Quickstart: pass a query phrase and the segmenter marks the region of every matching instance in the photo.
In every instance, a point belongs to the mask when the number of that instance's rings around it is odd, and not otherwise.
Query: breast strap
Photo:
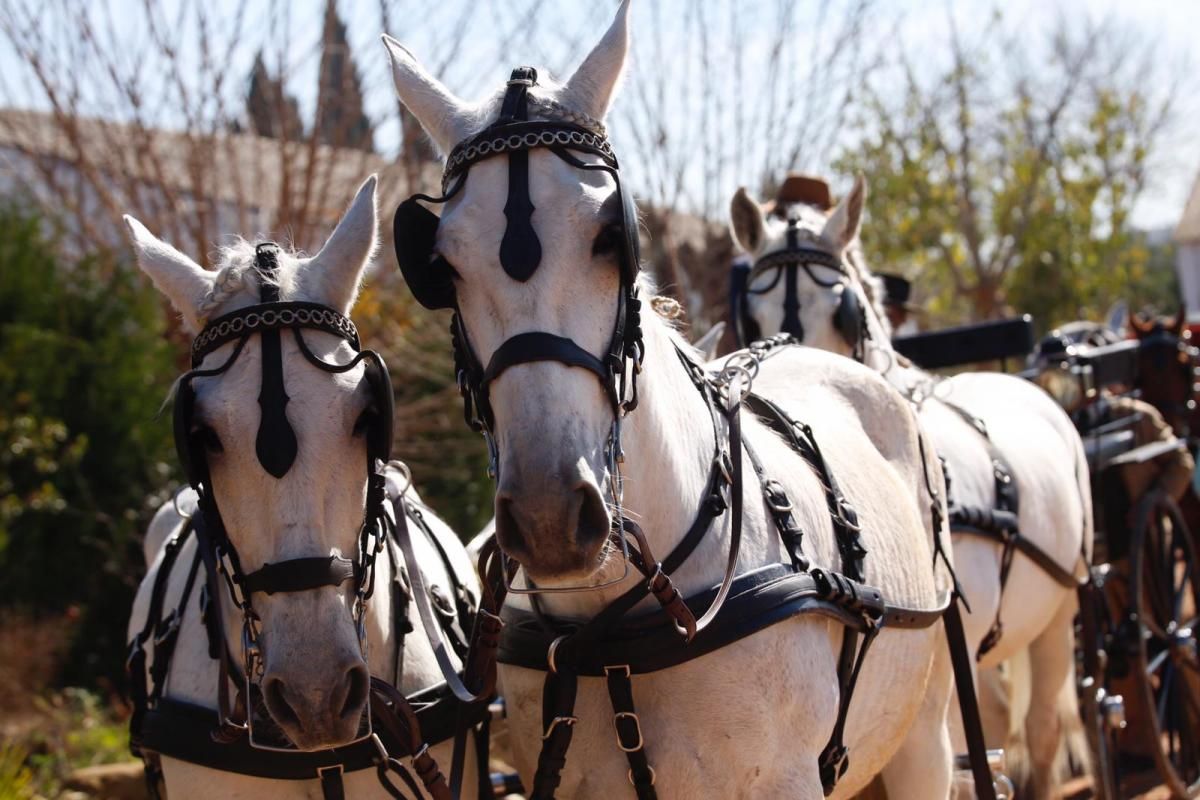
[[[623,625],[573,660],[578,675],[603,677],[607,666],[627,665],[632,674],[644,674],[667,669],[708,654],[793,617],[808,614],[823,615],[860,632],[868,630],[861,608],[877,614],[881,626],[909,629],[929,627],[938,621],[949,603],[949,592],[943,593],[934,609],[916,609],[884,603],[877,589],[855,582],[836,587],[823,570],[797,574],[788,564],[771,564],[737,576],[718,621],[700,633],[688,645],[677,635],[673,618],[661,611],[625,620]],[[508,607],[502,613],[506,629],[499,651],[499,662],[548,672],[547,652],[553,640],[574,630],[569,623],[546,628],[543,618],[533,612]],[[713,587],[684,601],[696,612],[710,605],[718,589]]]

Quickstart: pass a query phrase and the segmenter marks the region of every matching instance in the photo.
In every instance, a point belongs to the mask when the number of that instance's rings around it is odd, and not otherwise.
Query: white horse
[[[660,798],[823,798],[817,756],[830,737],[839,698],[835,666],[845,629],[825,619],[800,615],[686,664],[632,678],[641,727]],[[608,173],[581,170],[544,148],[528,151],[529,187],[541,264],[525,283],[509,278],[497,257],[504,234],[508,157],[491,158],[471,165],[470,178],[442,212],[435,249],[452,265],[458,308],[476,354],[483,364],[515,333],[542,331],[568,338],[593,354],[607,347],[621,286],[618,268],[621,209],[614,180]],[[614,411],[595,374],[542,360],[510,367],[489,385],[498,465],[497,536],[541,587],[603,583],[622,574],[620,550],[606,546],[612,501],[606,449]],[[765,362],[753,388],[813,425],[833,474],[860,514],[867,549],[866,578],[891,601],[929,609],[937,606],[942,582],[931,567],[935,536],[922,472],[937,467],[920,459],[915,418],[906,402],[873,371],[817,350],[790,347]],[[953,757],[946,718],[952,676],[941,626],[915,630],[883,629],[865,662],[845,731],[851,764],[832,797],[849,798],[881,771],[893,797],[931,799],[949,797]],[[655,553],[669,553],[697,514],[716,444],[708,410],[676,352],[695,354],[663,318],[643,307],[644,367],[639,379],[640,405],[624,419],[624,512],[641,524]],[[558,796],[583,799],[630,795],[628,763],[613,741],[613,715],[602,679],[580,678],[572,744]],[[608,31],[566,84],[536,84],[529,90],[531,119],[603,120],[627,59],[629,0],[624,1]],[[458,99],[399,44],[387,38],[399,97],[443,152],[498,118],[499,95],[471,105]],[[784,442],[748,413],[742,415],[745,438],[790,496],[813,563],[836,567],[839,562],[823,489],[812,470]],[[517,766],[529,786],[544,731],[540,711],[544,673],[502,664],[500,677]],[[749,461],[742,460],[747,482],[740,571],[788,560],[764,508]],[[716,585],[723,574],[731,530],[724,514],[673,578],[685,597]],[[618,584],[576,593],[542,595],[538,606],[556,619],[588,620],[641,578],[627,577]]]
[[[287,395],[286,415],[300,443],[294,466],[280,479],[267,474],[256,456],[262,350],[251,341],[226,373],[196,381],[195,421],[206,428],[208,467],[224,524],[246,572],[291,558],[331,555],[355,558],[366,493],[366,443],[360,421],[376,411],[362,364],[339,374],[327,374],[309,364],[290,335],[280,336]],[[392,681],[400,665],[394,664],[398,620],[393,619],[393,573],[387,556],[375,560],[375,589],[366,611],[367,654],[364,660],[352,613],[352,583],[300,592],[252,595],[254,607],[261,620],[264,686],[275,681],[285,709],[266,691],[271,715],[291,740],[306,751],[343,746],[354,737],[366,697],[365,677],[368,673]],[[207,271],[132,219],[125,217],[140,266],[181,313],[186,329],[195,335],[207,319],[260,302],[254,248],[243,242],[225,250],[219,272]],[[370,177],[321,251],[309,259],[281,252],[277,276],[281,300],[316,302],[348,315],[376,246],[375,176]],[[162,766],[170,798],[321,797],[319,781],[273,780],[216,770],[164,756]],[[166,687],[166,697],[217,709],[218,668],[208,653],[208,641],[197,603],[198,589],[186,607]],[[148,573],[138,590],[129,627],[131,639],[142,628],[168,540],[180,533],[195,508],[195,493],[188,489],[158,512],[147,535]],[[406,695],[443,682],[420,620],[414,612],[403,652],[400,688]],[[455,535],[408,490],[407,498],[419,508],[441,542],[457,576],[473,576],[473,569]],[[444,589],[455,585],[432,541],[414,534],[413,543],[427,581]],[[343,338],[317,330],[307,330],[304,339],[316,356],[329,363],[346,363],[355,355]],[[166,609],[177,606],[198,542],[193,534],[182,547],[165,593]],[[350,797],[388,797],[372,769],[345,773],[345,790]],[[224,597],[225,631],[234,659],[242,653],[240,612]],[[203,368],[222,364],[236,345],[230,341],[203,359]],[[431,749],[444,771],[450,770],[450,742]],[[400,471],[387,472],[393,492],[405,488]],[[465,785],[474,786],[473,757],[469,757]]]
[[[800,203],[785,210],[796,218],[802,245],[834,255],[844,266],[844,274],[829,266],[816,264],[797,270],[797,296],[804,343],[850,357],[855,349],[833,322],[844,292],[855,292],[864,311],[868,334],[864,362],[882,375],[918,407],[920,422],[946,466],[952,503],[967,507],[991,509],[997,505],[992,461],[985,439],[948,402],[985,422],[991,441],[1011,468],[1018,489],[1020,534],[1042,549],[1065,569],[1082,576],[1084,558],[1090,560],[1093,530],[1090,484],[1081,440],[1069,418],[1049,396],[1028,381],[1001,373],[967,372],[942,380],[918,369],[892,348],[890,329],[878,306],[879,283],[867,270],[858,247],[858,233],[867,186],[860,175],[851,191],[830,214]],[[1073,676],[1073,619],[1077,605],[1075,591],[1056,582],[1024,555],[1016,555],[1001,603],[1000,570],[1001,546],[974,535],[954,536],[954,562],[972,612],[964,618],[969,646],[976,653],[999,612],[1003,627],[999,642],[979,660],[978,668],[990,668],[1027,649],[1032,681],[1029,712],[1023,721],[1033,768],[1036,798],[1050,798],[1056,780],[1052,768],[1062,735],[1057,699],[1067,704],[1067,715],[1076,716]],[[742,188],[730,204],[733,232],[741,246],[756,259],[787,248],[787,222],[779,214],[768,215]],[[778,332],[783,324],[785,281],[779,280],[773,288],[748,295],[749,311],[765,336]],[[985,707],[994,695],[980,692]]]

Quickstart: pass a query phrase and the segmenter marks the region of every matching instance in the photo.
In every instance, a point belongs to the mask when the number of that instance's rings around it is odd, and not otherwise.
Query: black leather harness
[[[640,800],[656,799],[655,777],[634,703],[631,676],[669,668],[711,652],[793,617],[815,613],[834,619],[846,628],[838,664],[840,702],[834,731],[818,762],[822,783],[828,795],[848,767],[848,753],[842,738],[850,703],[867,650],[883,627],[924,628],[935,624],[952,604],[949,591],[934,609],[915,609],[887,604],[880,591],[864,582],[863,563],[866,556],[856,512],[838,487],[811,429],[765,398],[750,393],[727,414],[716,410],[722,393],[703,369],[679,352],[680,359],[715,417],[727,419],[729,456],[719,442],[698,517],[672,552],[661,563],[653,560],[644,536],[633,522],[624,523],[637,540],[630,559],[648,577],[584,624],[558,621],[541,612],[503,608],[505,626],[498,655],[501,662],[547,672],[543,696],[544,739],[530,800],[549,800],[557,792],[572,736],[578,676],[605,676],[619,745],[630,765],[629,778]],[[715,520],[730,511],[735,529],[741,527],[741,454],[743,446],[758,478],[763,502],[788,553],[790,563],[769,565],[736,575],[736,536],[730,538],[734,557],[722,584],[682,601],[668,578],[692,554]],[[792,505],[781,484],[769,477],[754,451],[741,440],[738,412],[742,405],[768,422],[801,455],[823,485],[841,561],[841,571],[812,566],[802,547],[804,533],[794,519]],[[504,603],[503,557],[492,539],[481,554],[481,570],[485,577],[485,609]],[[757,360],[794,340],[783,334],[751,346]],[[662,611],[629,618],[628,613],[650,594],[658,598]],[[714,611],[707,626],[689,623]]]
[[[393,575],[391,588],[396,622],[393,674],[389,683],[375,676],[371,679],[373,735],[343,747],[320,751],[268,750],[253,746],[244,732],[231,731],[218,710],[165,696],[171,663],[184,617],[190,607],[195,579],[205,560],[197,547],[175,607],[164,615],[166,590],[185,543],[196,533],[193,519],[164,545],[164,554],[152,588],[146,622],[134,641],[129,672],[134,715],[131,721],[131,748],[146,762],[148,786],[157,798],[161,781],[160,759],[164,756],[218,770],[267,779],[288,780],[320,780],[326,800],[342,797],[341,774],[375,768],[381,783],[394,798],[421,797],[409,769],[398,759],[407,757],[418,779],[434,797],[448,797],[440,771],[426,752],[428,747],[452,739],[464,724],[476,731],[480,799],[491,796],[487,767],[487,704],[475,704],[464,709],[446,682],[403,697],[392,688],[402,679],[404,637],[413,630],[409,616],[414,590],[410,577],[421,570],[404,555],[400,541],[415,529],[440,553],[443,566],[452,583],[448,602],[442,589],[429,587],[438,626],[461,660],[467,659],[465,630],[471,630],[476,601],[419,509],[398,496],[390,499],[394,514],[389,514],[385,549]],[[202,597],[198,607],[209,634],[209,653],[216,660],[228,657],[215,636],[210,617],[215,610]],[[242,683],[239,666],[231,663],[227,668],[237,686]],[[388,778],[397,774],[411,794],[404,794]],[[150,644],[149,671],[144,644]]]
[[[583,625],[557,621],[541,613],[535,593],[531,614],[503,608],[517,565],[501,553],[493,535],[479,553],[484,596],[473,637],[467,675],[493,680],[496,660],[546,671],[543,693],[543,739],[530,800],[551,800],[559,787],[573,731],[578,676],[605,675],[619,744],[629,763],[629,778],[640,800],[656,798],[655,778],[634,704],[632,675],[674,666],[802,613],[822,613],[847,625],[837,669],[841,698],[833,734],[820,757],[820,777],[828,795],[849,765],[842,736],[849,705],[867,650],[883,626],[929,627],[950,609],[947,621],[959,619],[949,593],[933,610],[890,607],[878,590],[862,582],[864,551],[854,510],[839,490],[812,432],[765,399],[743,394],[763,357],[794,340],[786,334],[752,344],[739,365],[714,378],[678,350],[679,358],[710,412],[715,449],[698,515],[675,548],[660,563],[638,525],[621,514],[619,486],[620,419],[638,406],[636,378],[643,354],[636,276],[639,268],[636,211],[621,183],[617,161],[598,122],[585,127],[569,122],[528,120],[529,90],[536,82],[536,71],[521,67],[512,73],[497,122],[454,147],[445,167],[441,197],[415,195],[399,205],[394,221],[398,264],[415,298],[425,307],[454,309],[451,331],[466,423],[488,439],[493,477],[499,468],[487,385],[505,370],[519,364],[553,361],[592,372],[602,383],[614,414],[608,449],[608,474],[614,477],[614,539],[645,578]],[[599,357],[558,334],[542,331],[518,334],[500,345],[485,368],[471,345],[458,303],[453,268],[436,250],[439,218],[421,203],[444,204],[463,188],[473,164],[504,154],[508,159],[507,224],[499,258],[506,277],[523,283],[535,273],[542,254],[532,222],[536,210],[529,198],[528,151],[542,148],[580,170],[603,170],[615,180],[622,205],[620,287],[610,345]],[[811,566],[802,548],[802,534],[783,486],[770,478],[741,434],[740,411],[744,404],[768,419],[802,456],[824,485],[841,561],[840,571]],[[764,502],[791,562],[737,575],[743,513],[743,447],[757,475]],[[669,577],[692,553],[725,511],[730,513],[730,543],[724,577],[716,587],[685,602]],[[849,334],[863,322],[851,292],[844,292],[839,310]],[[981,763],[979,798],[994,799],[984,751],[978,750],[972,766]],[[662,611],[647,618],[626,619],[628,612],[652,595]],[[960,678],[960,692],[974,700],[969,668]],[[821,256],[789,253],[788,260],[815,264]],[[575,151],[597,158],[592,164],[579,159]]]
[[[941,399],[943,404],[962,418],[980,435],[988,451],[994,478],[995,508],[970,507],[955,503],[950,489],[952,477],[946,472],[947,492],[950,496],[949,517],[952,534],[969,535],[994,541],[1001,544],[1000,597],[1002,601],[1015,554],[1021,552],[1035,563],[1055,581],[1066,588],[1076,589],[1080,582],[1072,572],[1059,565],[1055,559],[1034,543],[1021,535],[1018,521],[1019,497],[1017,485],[1007,461],[991,439],[985,422],[959,406]],[[975,658],[980,659],[995,647],[1003,634],[1003,623],[1001,617],[1001,602],[997,606],[996,618],[980,645]]]
[[[812,237],[812,233],[800,227],[800,219],[796,210],[788,210],[785,247],[762,255],[749,267],[735,268],[732,274],[731,291],[731,307],[732,319],[739,346],[743,347],[761,338],[761,329],[751,312],[750,296],[770,293],[783,279],[784,283],[783,317],[779,332],[790,334],[800,342],[804,342],[805,332],[800,318],[799,273],[801,269],[815,285],[828,289],[841,288],[838,303],[832,317],[832,325],[851,349],[853,358],[861,363],[864,359],[866,340],[870,338],[865,309],[851,283],[846,266],[838,256],[812,243],[801,242],[801,234]],[[813,272],[813,266],[821,266],[839,273],[839,278],[827,281]]]
[[[411,548],[409,518],[436,544],[452,577],[454,569],[420,514],[400,497],[387,498],[385,472],[392,446],[393,394],[385,363],[376,352],[361,349],[354,323],[335,310],[319,304],[279,301],[277,245],[268,242],[257,246],[254,267],[260,287],[260,302],[210,321],[192,343],[192,368],[178,383],[174,413],[175,444],[189,483],[197,495],[197,510],[166,548],[152,590],[148,619],[130,643],[127,665],[134,711],[131,721],[131,746],[145,758],[149,791],[158,794],[160,754],[262,777],[300,776],[320,779],[326,799],[343,796],[341,777],[348,763],[376,765],[382,785],[397,798],[403,796],[387,776],[399,775],[414,797],[421,796],[412,777],[396,757],[406,754],[426,791],[440,800],[450,798],[449,788],[421,735],[421,712],[430,728],[444,729],[446,709],[452,707],[464,745],[466,733],[486,714],[486,704],[459,708],[458,698],[426,703],[419,712],[393,686],[373,677],[356,743],[329,753],[301,753],[264,711],[258,682],[263,664],[258,642],[260,621],[252,606],[254,593],[300,592],[353,582],[353,617],[365,656],[365,610],[375,588],[375,557],[386,549],[396,577],[404,561],[413,591],[397,582],[392,591],[397,619],[408,625],[407,601],[416,605],[445,672],[457,679],[436,628],[442,623],[466,660],[465,643],[475,608],[462,577],[455,579],[454,598],[435,603],[426,595],[422,575]],[[326,373],[343,374],[363,362],[374,403],[366,413],[366,500],[354,560],[329,555],[294,558],[246,572],[226,531],[209,476],[205,431],[194,419],[194,381],[226,373],[255,336],[261,344],[261,417],[255,446],[259,462],[268,474],[281,479],[293,466],[301,445],[286,416],[287,394],[282,362],[281,333],[287,329],[308,363]],[[210,654],[217,667],[217,710],[196,708],[164,697],[171,658],[201,567],[205,576],[200,601]],[[357,354],[345,364],[328,363],[314,354],[301,332],[313,328],[342,338]],[[176,608],[163,617],[165,590],[184,541],[195,535],[197,549]],[[232,603],[242,616],[241,659],[234,658],[225,629],[224,603]],[[200,369],[205,357],[231,342],[234,349],[219,367]],[[397,673],[402,662],[404,630],[395,632]],[[456,759],[451,781],[461,778],[461,763]],[[485,796],[487,769],[481,771],[480,795]],[[154,655],[147,675],[147,647]],[[479,738],[480,750],[486,759],[486,741]]]

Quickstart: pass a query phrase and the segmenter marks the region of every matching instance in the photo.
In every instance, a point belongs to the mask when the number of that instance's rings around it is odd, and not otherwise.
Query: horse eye
[[[223,446],[215,431],[211,427],[204,425],[198,425],[193,431],[193,435],[209,453],[219,453],[223,451]]]
[[[611,255],[615,253],[620,242],[621,226],[615,223],[611,223],[606,225],[601,229],[593,243],[592,252],[593,256]]]
[[[378,411],[374,406],[370,406],[361,413],[355,423],[353,429],[353,436],[359,436],[364,435],[368,429],[373,423],[378,415]]]

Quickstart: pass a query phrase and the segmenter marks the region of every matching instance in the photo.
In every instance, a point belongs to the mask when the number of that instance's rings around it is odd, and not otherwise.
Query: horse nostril
[[[263,687],[263,695],[269,712],[276,722],[282,725],[291,725],[299,727],[300,723],[298,715],[286,698],[286,689],[283,679],[276,677],[267,677]]]
[[[575,491],[579,505],[579,512],[576,530],[576,543],[582,547],[595,546],[597,542],[606,539],[610,532],[611,520],[605,503],[597,488],[588,482],[577,487]]]
[[[496,497],[495,507],[496,515],[496,536],[498,544],[505,553],[519,560],[518,555],[527,553],[526,543],[519,524],[516,519],[513,508],[514,503],[512,498],[506,494],[498,493]]]
[[[346,688],[344,701],[341,705],[338,713],[340,718],[357,718],[361,713],[366,703],[369,690],[369,674],[365,665],[360,663],[347,670],[344,684]]]

